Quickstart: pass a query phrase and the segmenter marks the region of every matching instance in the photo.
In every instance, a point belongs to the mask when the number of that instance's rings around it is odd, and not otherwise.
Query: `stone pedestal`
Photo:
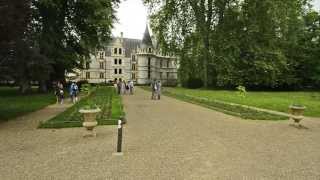
[[[96,117],[99,112],[101,112],[102,111],[98,108],[96,109],[89,109],[87,110],[81,109],[79,112],[83,114],[84,119],[83,126],[84,127],[86,128],[86,131],[84,135],[82,136],[87,137],[96,137],[96,131],[94,129],[95,125],[96,127],[98,123],[96,120]]]

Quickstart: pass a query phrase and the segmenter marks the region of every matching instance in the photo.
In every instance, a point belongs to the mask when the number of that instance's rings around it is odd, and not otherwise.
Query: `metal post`
[[[122,127],[123,129],[122,125],[122,121],[120,120],[118,120],[118,136],[117,147],[117,151],[118,153],[122,152]]]

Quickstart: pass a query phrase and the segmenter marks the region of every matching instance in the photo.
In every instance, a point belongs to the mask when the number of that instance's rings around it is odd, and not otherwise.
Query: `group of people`
[[[154,80],[151,84],[151,88],[152,94],[151,99],[154,100],[160,100],[161,92],[161,85],[162,87],[160,79],[159,81]]]
[[[124,80],[117,80],[116,82],[115,80],[114,86],[117,91],[118,94],[120,95],[131,94],[131,96],[134,92],[134,84],[132,80],[131,79],[128,83]],[[151,99],[154,100],[160,100],[161,94],[161,82],[159,81],[153,80],[155,81],[151,82],[151,88],[152,94]],[[57,103],[63,104],[64,100],[64,90],[63,85],[61,82],[57,82],[57,84],[55,86],[55,94],[57,101]],[[79,90],[78,85],[74,82],[72,82],[69,88],[69,92],[70,96],[72,102],[75,103],[78,101],[78,96]]]
[[[132,80],[131,80],[128,82],[127,82],[124,80],[120,81],[122,80],[117,80],[116,82],[115,80],[114,87],[116,88],[119,95],[130,94],[132,95],[134,92],[134,84]]]
[[[64,100],[64,88],[62,83],[61,82],[57,82],[55,85],[55,93],[57,105],[58,103],[63,104]],[[69,94],[72,102],[75,103],[78,101],[78,96],[79,90],[78,85],[74,82],[72,82],[69,88]]]

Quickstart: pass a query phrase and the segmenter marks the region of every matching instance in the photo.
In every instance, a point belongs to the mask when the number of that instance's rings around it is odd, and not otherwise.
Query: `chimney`
[[[123,40],[123,32],[120,32],[120,41],[122,44]]]

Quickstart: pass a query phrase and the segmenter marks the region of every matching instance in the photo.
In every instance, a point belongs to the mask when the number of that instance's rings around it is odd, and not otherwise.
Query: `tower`
[[[154,49],[152,41],[149,30],[148,26],[147,24],[145,30],[141,43],[141,47],[140,51],[139,56],[138,66],[141,71],[139,71],[139,73],[138,78],[139,76],[138,83],[141,84],[147,84],[151,82],[152,80],[156,78],[156,75],[153,73],[155,72],[156,60],[153,54]]]

